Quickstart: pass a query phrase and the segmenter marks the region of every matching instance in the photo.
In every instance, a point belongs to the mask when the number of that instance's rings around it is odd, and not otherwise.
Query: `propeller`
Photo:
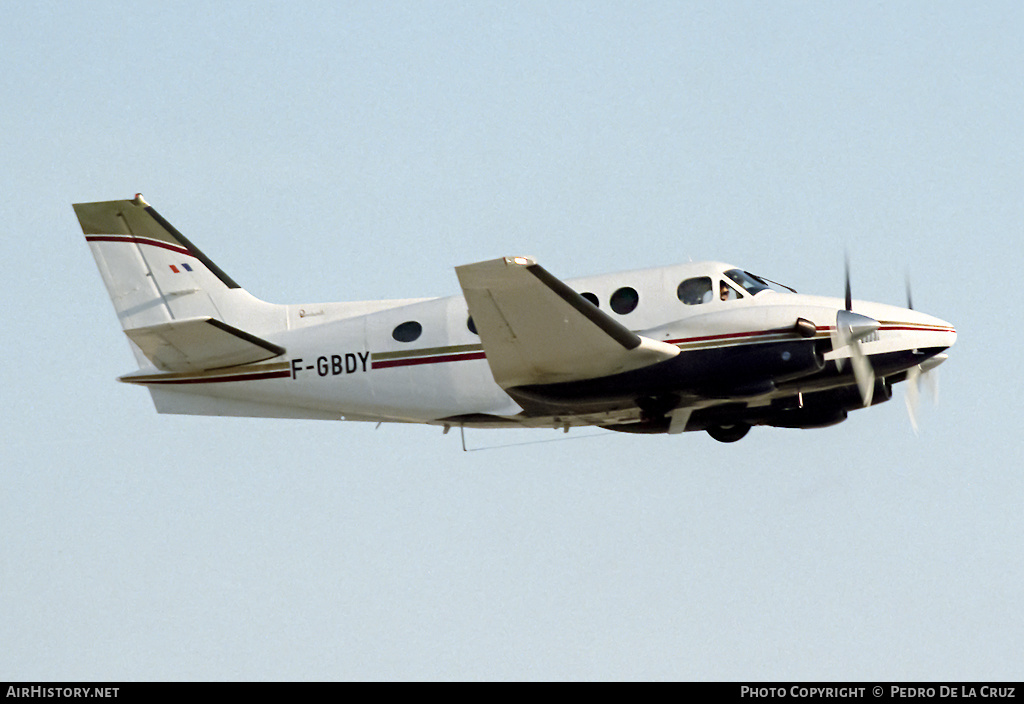
[[[929,391],[933,403],[938,403],[938,383],[937,372],[931,371],[948,359],[948,355],[943,353],[936,355],[913,367],[907,371],[907,386],[905,399],[910,423],[916,435],[919,431],[917,411],[919,406],[920,388],[922,380]]]
[[[875,377],[868,357],[862,353],[861,343],[864,339],[877,332],[881,324],[872,318],[853,312],[849,260],[848,255],[845,261],[845,309],[837,312],[835,330],[832,336],[833,349],[848,347],[850,352],[850,362],[864,406],[870,406],[873,396]],[[836,358],[837,367],[841,372],[844,366],[843,358]]]
[[[949,357],[945,353],[936,355],[913,367],[907,371],[907,384],[905,400],[910,422],[915,434],[919,433],[919,426],[917,418],[917,412],[919,405],[921,381],[926,385],[933,404],[938,402],[938,379],[937,372],[931,372]],[[913,306],[910,279],[908,274],[906,280],[907,308],[913,310]]]
[[[845,296],[845,307],[847,311],[852,311],[852,294],[850,276],[850,269],[849,256],[847,252],[844,259]]]

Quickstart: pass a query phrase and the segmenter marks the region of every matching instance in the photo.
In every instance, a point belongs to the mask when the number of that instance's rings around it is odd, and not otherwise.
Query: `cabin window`
[[[397,341],[406,343],[414,341],[419,338],[422,333],[422,325],[416,321],[407,321],[395,327],[392,334],[393,338]]]
[[[723,280],[719,283],[719,299],[723,301],[737,300],[743,296],[738,291]]]
[[[639,300],[639,295],[636,290],[630,287],[622,287],[615,291],[610,298],[610,306],[613,311],[618,314],[623,315],[630,313],[637,307]]]
[[[579,295],[591,303],[596,307],[599,307],[599,299],[594,293],[590,292],[584,292]]]
[[[680,301],[687,305],[697,305],[708,302],[712,299],[712,281],[710,277],[697,277],[685,280],[679,284],[677,291],[677,295]]]
[[[470,332],[476,335],[479,335],[472,316],[469,316],[467,320],[467,327]]]

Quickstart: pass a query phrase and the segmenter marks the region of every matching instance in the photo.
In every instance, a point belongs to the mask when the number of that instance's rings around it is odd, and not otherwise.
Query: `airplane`
[[[566,431],[583,425],[630,433],[675,433],[704,430],[718,442],[736,442],[754,426],[815,429],[844,421],[850,411],[890,400],[893,384],[907,380],[913,399],[921,376],[944,361],[957,336],[953,325],[913,309],[908,297],[908,308],[852,299],[848,264],[845,299],[804,295],[735,266],[719,262],[688,263],[563,281],[527,256],[510,256],[455,267],[462,294],[449,297],[283,305],[267,303],[249,294],[138,195],[131,199],[72,205],[140,369],[118,379],[148,389],[158,413],[430,424],[444,428],[554,428]]]

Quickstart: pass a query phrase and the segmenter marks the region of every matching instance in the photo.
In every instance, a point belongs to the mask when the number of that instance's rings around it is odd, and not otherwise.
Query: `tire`
[[[728,425],[717,425],[708,427],[707,431],[710,436],[719,442],[728,443],[736,442],[744,437],[749,431],[751,426],[744,423],[739,423]]]

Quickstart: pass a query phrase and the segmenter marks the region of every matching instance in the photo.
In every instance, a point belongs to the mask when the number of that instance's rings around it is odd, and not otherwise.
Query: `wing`
[[[638,335],[607,315],[536,263],[531,257],[509,257],[457,267],[456,271],[493,375],[499,386],[506,389],[522,385],[547,384],[598,378],[645,367],[672,358],[679,353],[678,347]]]

